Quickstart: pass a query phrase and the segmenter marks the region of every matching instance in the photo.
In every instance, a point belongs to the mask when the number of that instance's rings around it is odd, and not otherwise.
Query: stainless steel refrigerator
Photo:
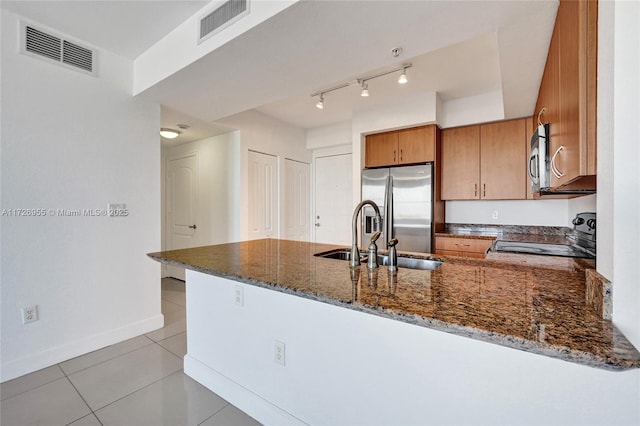
[[[378,247],[386,249],[386,243],[391,239],[396,237],[399,241],[397,250],[427,253],[432,253],[431,245],[433,224],[433,165],[429,163],[422,165],[374,169],[365,169],[362,173],[362,200],[369,199],[377,204],[383,217],[382,226],[383,235],[378,241]],[[371,236],[375,231],[374,209],[367,205],[364,209],[361,225],[361,247],[368,247]]]

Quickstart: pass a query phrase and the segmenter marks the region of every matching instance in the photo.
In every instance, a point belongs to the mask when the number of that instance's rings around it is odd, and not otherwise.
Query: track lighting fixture
[[[361,96],[363,97],[367,97],[369,96],[368,85],[363,81],[362,80],[361,86],[362,90],[361,91]]]
[[[406,74],[406,67],[403,67],[402,73],[399,78],[398,81],[399,84],[406,84],[408,81]]]
[[[319,110],[324,108],[324,95],[330,92],[355,84],[359,84],[361,88],[361,97],[368,97],[369,94],[367,81],[393,73],[400,71],[403,71],[398,80],[398,84],[404,84],[408,82],[406,74],[406,69],[412,67],[412,64],[405,64],[397,68],[378,74],[358,79],[318,92],[311,94],[312,97],[319,96],[319,100],[317,101],[316,106]]]

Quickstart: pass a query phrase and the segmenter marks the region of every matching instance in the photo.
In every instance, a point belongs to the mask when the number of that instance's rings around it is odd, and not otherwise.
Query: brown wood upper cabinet
[[[435,149],[436,129],[436,125],[428,125],[419,127],[370,135],[366,136],[365,155],[365,167],[369,168],[373,167],[390,166],[412,164],[430,162],[435,160]]]
[[[575,1],[561,0],[559,6],[549,51],[536,105],[536,114],[544,108],[540,118],[543,123],[549,123],[549,155],[555,170],[551,174],[551,189],[596,189],[596,124],[597,112],[596,108],[597,74],[597,11],[598,5],[596,0]]]
[[[447,129],[442,131],[442,200],[503,199],[526,199],[526,157],[528,137],[527,119],[519,119],[486,124]]]

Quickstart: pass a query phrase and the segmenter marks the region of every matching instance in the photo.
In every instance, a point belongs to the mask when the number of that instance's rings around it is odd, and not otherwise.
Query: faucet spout
[[[380,231],[381,217],[379,208],[376,203],[370,200],[364,200],[355,207],[352,220],[352,245],[351,249],[349,265],[351,268],[355,268],[361,265],[358,244],[357,221],[358,216],[360,212],[365,205],[370,205],[374,209],[375,213],[375,223],[376,231]]]

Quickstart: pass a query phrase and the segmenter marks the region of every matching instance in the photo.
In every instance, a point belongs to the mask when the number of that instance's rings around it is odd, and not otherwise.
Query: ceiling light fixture
[[[350,83],[346,83],[318,92],[312,93],[310,96],[312,97],[319,96],[320,98],[316,104],[316,108],[321,109],[325,108],[324,107],[324,95],[330,92],[346,87],[350,85]]]
[[[167,128],[161,128],[160,133],[161,136],[168,139],[175,139],[182,133],[179,131]]]
[[[361,97],[368,97],[369,95],[368,86],[363,79],[361,82],[362,91],[361,89]]]
[[[400,71],[403,71],[397,83],[404,84],[408,82],[406,75],[406,69],[412,67],[412,64],[405,64],[397,68],[378,74],[357,79],[325,90],[313,93],[309,96],[313,97],[317,96],[321,97],[315,106],[319,109],[324,109],[324,95],[330,92],[355,84],[359,84],[361,87],[361,97],[369,97],[368,85],[367,81],[393,73]]]
[[[398,81],[399,84],[406,84],[408,81],[406,74],[406,67],[403,67],[403,69],[402,73],[399,78]]]

